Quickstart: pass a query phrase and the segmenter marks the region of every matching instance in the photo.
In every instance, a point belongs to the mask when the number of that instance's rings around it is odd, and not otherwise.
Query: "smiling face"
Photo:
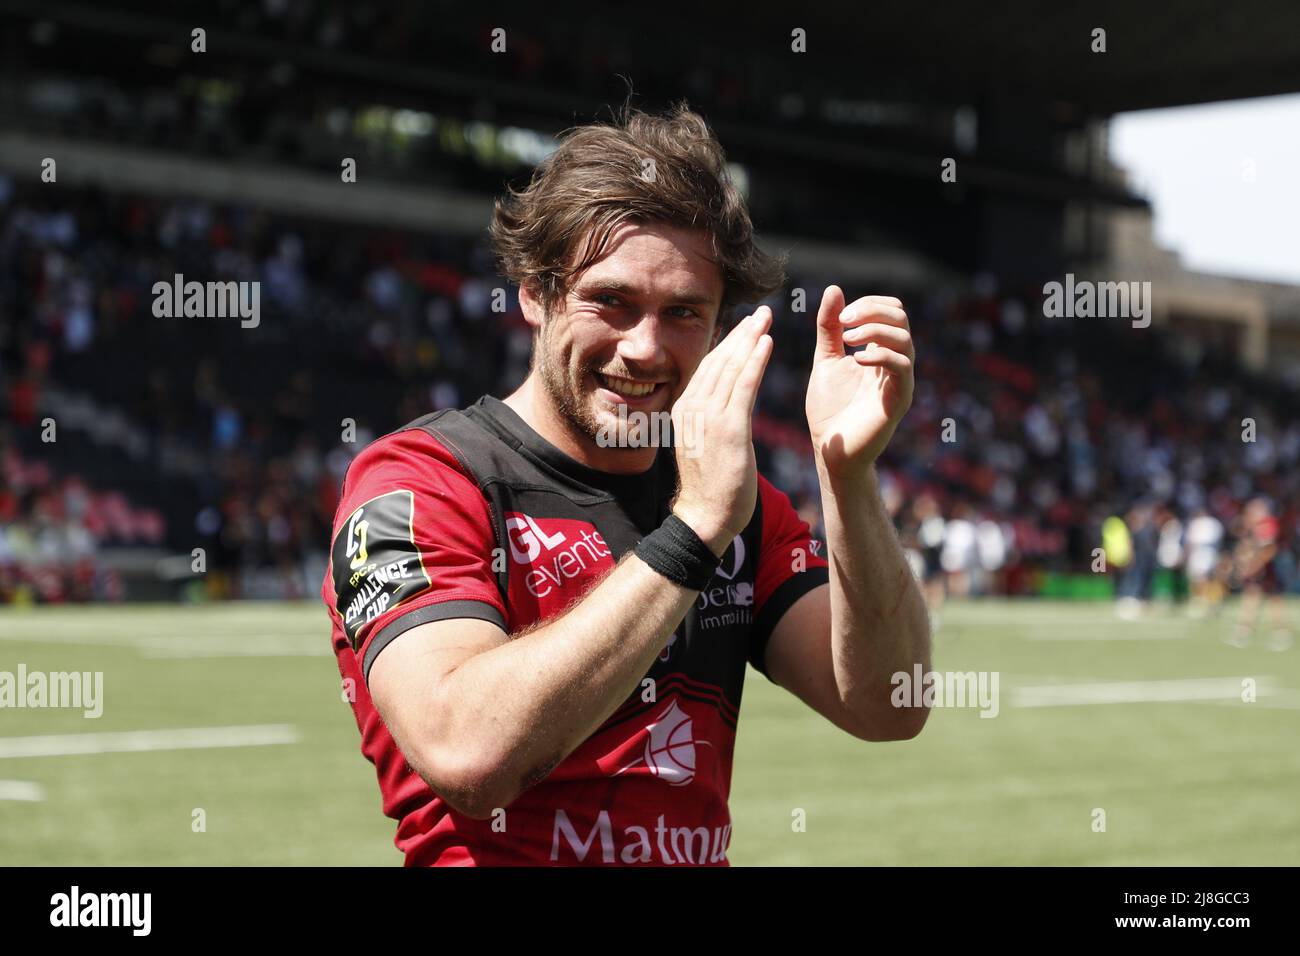
[[[587,452],[579,457],[599,468],[630,452],[648,465],[646,449],[598,448],[599,434],[618,434],[620,405],[629,412],[668,412],[715,340],[724,286],[721,268],[709,257],[710,245],[706,234],[657,223],[629,223],[619,227],[611,234],[605,256],[574,278],[564,296],[547,315],[528,289],[520,293],[526,319],[539,330],[532,373],[546,398],[550,419]],[[563,444],[539,428],[545,438]]]

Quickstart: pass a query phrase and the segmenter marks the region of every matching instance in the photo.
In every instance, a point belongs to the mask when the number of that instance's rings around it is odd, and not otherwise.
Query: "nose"
[[[641,366],[647,369],[656,369],[662,366],[665,354],[661,340],[661,330],[659,318],[653,314],[645,314],[625,330],[619,341],[617,352],[620,358],[627,364]]]

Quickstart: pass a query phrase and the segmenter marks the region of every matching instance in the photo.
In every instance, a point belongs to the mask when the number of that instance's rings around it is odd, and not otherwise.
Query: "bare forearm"
[[[819,465],[829,560],[833,667],[842,702],[865,724],[923,721],[925,715],[899,713],[890,706],[891,676],[899,671],[910,672],[917,662],[927,671],[931,663],[928,613],[920,587],[915,580],[879,494],[874,465],[849,478],[833,478]]]
[[[565,613],[461,664],[443,683],[438,718],[451,724],[449,737],[481,753],[497,753],[502,778],[516,782],[521,790],[545,776],[622,704],[635,689],[697,597],[697,593],[668,580],[631,555]]]

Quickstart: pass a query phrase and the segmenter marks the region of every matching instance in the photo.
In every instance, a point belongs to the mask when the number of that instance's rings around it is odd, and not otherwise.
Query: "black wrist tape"
[[[636,545],[634,553],[651,568],[675,583],[697,591],[703,590],[712,579],[721,561],[688,525],[671,513],[659,527]]]

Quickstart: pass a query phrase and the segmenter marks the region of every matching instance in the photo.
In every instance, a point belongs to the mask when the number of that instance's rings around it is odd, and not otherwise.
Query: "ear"
[[[520,307],[525,320],[535,331],[540,330],[545,312],[540,295],[540,283],[536,278],[530,277],[520,285],[519,294]]]

